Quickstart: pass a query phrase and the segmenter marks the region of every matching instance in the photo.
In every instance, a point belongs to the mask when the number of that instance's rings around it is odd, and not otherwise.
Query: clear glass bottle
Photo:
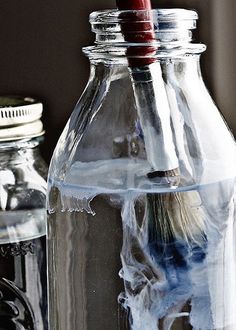
[[[142,26],[153,26],[156,39],[151,45],[151,53],[146,51],[150,44],[129,43],[122,33],[122,24],[126,24],[131,12],[108,11],[96,12],[90,15],[91,28],[96,34],[96,45],[83,49],[91,63],[91,72],[88,84],[69,120],[56,148],[50,165],[48,187],[48,206],[49,305],[51,330],[91,330],[116,329],[149,330],[160,329],[233,330],[236,326],[236,315],[233,308],[236,298],[235,217],[235,175],[236,153],[235,142],[206,88],[201,75],[200,64],[200,55],[205,49],[205,45],[192,43],[192,29],[196,28],[197,13],[182,9],[168,9],[149,12],[132,12],[132,23],[128,27],[135,26],[134,18],[142,20]],[[156,60],[151,65],[131,70],[129,64],[130,58],[139,62],[142,57]],[[162,163],[172,150],[170,160],[178,165],[178,171],[169,172]],[[167,131],[170,137],[167,143],[164,138]],[[158,78],[151,73],[152,69],[159,74]],[[134,48],[139,47],[139,57]],[[154,105],[158,111],[153,112]],[[159,134],[163,128],[164,135]]]
[[[47,312],[47,288],[46,265],[46,219],[45,215],[47,166],[41,156],[38,147],[43,139],[43,126],[40,120],[42,113],[42,104],[31,98],[5,96],[0,98],[0,328],[6,330],[14,329],[43,330],[48,329]]]

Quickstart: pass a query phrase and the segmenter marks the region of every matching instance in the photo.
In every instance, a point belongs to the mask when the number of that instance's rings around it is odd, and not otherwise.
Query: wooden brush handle
[[[151,1],[149,0],[117,0],[116,2],[119,10],[151,10]]]
[[[150,43],[155,40],[155,34],[153,28],[152,17],[147,12],[138,14],[134,12],[126,13],[121,13],[120,18],[125,18],[125,22],[120,24],[126,41],[130,43]],[[142,67],[151,63],[155,62],[155,58],[150,56],[157,54],[156,53],[157,48],[153,46],[143,46],[133,46],[128,48],[127,52],[127,56],[129,60],[129,67]],[[132,10],[136,11],[143,10],[147,10],[147,11],[152,9],[150,0],[117,0],[116,2],[119,10]]]

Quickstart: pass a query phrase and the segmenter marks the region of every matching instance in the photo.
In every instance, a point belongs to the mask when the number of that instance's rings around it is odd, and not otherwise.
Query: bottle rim
[[[158,23],[158,28],[166,28],[166,25],[161,25],[161,23],[174,22],[189,21],[189,23],[192,23],[191,27],[195,28],[196,26],[195,22],[199,19],[198,13],[194,10],[185,9],[177,8],[170,9],[163,9],[141,10],[119,10],[115,9],[107,10],[103,10],[92,12],[89,17],[89,22],[92,24],[96,24],[117,23],[121,24],[131,20],[134,22],[149,22]],[[171,25],[170,28],[174,28]]]
[[[126,36],[127,32],[130,37],[129,41],[133,41],[137,44],[137,34],[144,36],[141,40],[140,43],[144,44],[146,40],[145,35],[152,33],[153,37],[151,41],[165,41],[163,37],[164,34],[174,34],[183,36],[184,32],[189,37],[189,31],[196,29],[197,25],[198,16],[197,12],[193,10],[180,9],[165,9],[143,10],[127,10],[123,11],[115,10],[104,10],[91,13],[89,20],[92,27],[92,32],[96,33],[96,42],[102,42],[106,41],[115,42],[119,41],[118,36],[117,35],[121,34],[123,38],[123,42],[127,40]],[[148,42],[150,42],[149,38]]]

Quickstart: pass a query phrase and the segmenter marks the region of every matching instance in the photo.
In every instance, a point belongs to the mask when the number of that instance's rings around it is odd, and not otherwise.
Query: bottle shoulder
[[[88,187],[92,177],[96,186],[99,181],[105,187],[106,181],[115,182],[116,188],[120,184],[116,177],[118,172],[113,170],[119,162],[124,162],[120,169],[124,181],[128,178],[132,181],[136,174],[136,167],[130,171],[130,164],[142,162],[143,169],[147,164],[152,172],[151,156],[161,157],[160,148],[168,154],[168,148],[164,149],[166,143],[159,134],[160,121],[154,120],[156,116],[154,110],[166,120],[167,117],[163,115],[163,96],[167,101],[164,106],[168,107],[170,128],[183,186],[205,184],[235,177],[234,163],[236,162],[236,151],[234,139],[208,92],[201,77],[198,64],[195,59],[189,59],[183,62],[167,61],[160,63],[159,68],[163,78],[162,90],[158,92],[158,84],[156,88],[155,107],[148,107],[152,100],[154,95],[151,89],[148,95],[150,99],[147,103],[147,95],[139,96],[141,101],[137,111],[132,84],[128,70],[121,70],[111,69],[110,76],[106,70],[97,80],[93,78],[83,96],[78,103],[58,143],[51,162],[49,173],[49,181],[54,182],[66,183],[68,178],[73,171],[79,174],[73,176],[79,186],[85,180]],[[102,166],[105,170],[103,180],[100,171]],[[156,137],[155,141],[148,138],[149,134]],[[128,188],[133,187],[129,180]]]

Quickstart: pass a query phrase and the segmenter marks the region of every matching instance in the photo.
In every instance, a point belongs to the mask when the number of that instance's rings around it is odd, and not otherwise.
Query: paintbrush
[[[123,266],[128,265],[135,268],[140,264],[136,258],[141,255],[146,255],[145,260],[149,260],[151,267],[145,263],[147,269],[163,269],[171,293],[171,287],[186,288],[187,292],[184,299],[181,295],[170,306],[166,305],[166,314],[161,317],[159,322],[167,322],[170,327],[174,320],[165,319],[171,312],[172,307],[180,313],[184,306],[191,297],[191,293],[183,282],[188,280],[188,268],[194,258],[199,261],[205,258],[206,239],[204,227],[204,213],[200,196],[197,191],[178,192],[179,185],[184,185],[184,178],[181,178],[172,129],[170,102],[169,102],[163,77],[161,64],[156,57],[158,50],[152,17],[151,0],[117,0],[117,6],[120,11],[121,28],[126,42],[132,44],[127,50],[127,57],[140,126],[144,140],[147,159],[151,166],[152,171],[146,175],[153,183],[154,188],[152,193],[148,193],[146,199],[146,209],[144,223],[146,222],[147,238],[147,250],[143,250],[145,243],[142,238],[125,235],[128,245],[124,243],[121,255]],[[131,301],[135,290],[132,286],[139,282],[134,278],[130,277],[130,284],[124,275],[126,293]],[[129,251],[124,250],[128,248],[133,249],[132,242],[136,242],[134,260],[130,265]],[[144,281],[141,287],[137,288],[137,292],[144,292],[149,283]],[[165,187],[171,192],[158,193],[158,186]],[[186,274],[181,281],[179,274]],[[152,309],[155,302],[151,302],[150,309]],[[125,233],[128,228],[123,228]],[[150,272],[154,274],[155,270]]]

